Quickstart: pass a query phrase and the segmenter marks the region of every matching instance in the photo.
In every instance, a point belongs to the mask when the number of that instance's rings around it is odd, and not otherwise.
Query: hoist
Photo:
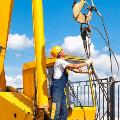
[[[91,28],[93,28],[99,32],[102,37],[105,41],[106,44],[109,49],[110,57],[111,69],[111,73],[113,76],[112,71],[113,73],[112,55],[113,55],[114,59],[116,62],[118,68],[118,72],[116,78],[117,78],[119,71],[119,65],[115,55],[110,46],[110,42],[108,34],[105,26],[103,17],[97,9],[93,1],[94,0],[90,0],[91,4],[91,5],[86,1],[88,0],[80,0],[78,3],[77,0],[74,0],[73,5],[73,17],[79,24],[80,22],[80,29],[81,35],[83,42],[84,49],[86,54],[87,58],[91,58],[91,56],[92,58],[90,49],[91,41]],[[96,80],[100,86],[101,91],[102,91],[104,96],[108,102],[109,104],[110,102],[110,101],[108,97],[107,98],[107,93],[104,89],[103,83],[99,81],[99,79],[94,69],[93,65],[92,63],[89,67],[88,65],[88,70],[93,70],[92,74],[89,74],[89,78],[91,87],[93,87],[93,83],[92,82],[95,78]],[[93,11],[101,18],[103,24],[104,32],[105,30],[106,39],[103,35],[100,30],[90,24],[90,21],[92,17]],[[85,3],[88,7],[87,10],[87,14],[82,13],[82,9],[85,7]],[[96,93],[93,99],[96,99],[95,101],[97,101],[97,94]],[[97,113],[96,111],[96,113],[96,120],[98,116]],[[113,82],[109,83],[109,84],[113,84],[111,83]],[[98,108],[99,110],[99,106],[97,106]],[[114,78],[113,81],[115,80]],[[94,95],[94,90],[93,93]],[[86,11],[86,8],[85,9]]]

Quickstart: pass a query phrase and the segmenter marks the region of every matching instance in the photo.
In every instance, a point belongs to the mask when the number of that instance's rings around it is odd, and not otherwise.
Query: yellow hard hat
[[[54,46],[51,50],[51,54],[52,56],[57,58],[58,55],[62,49],[62,47],[58,46]]]

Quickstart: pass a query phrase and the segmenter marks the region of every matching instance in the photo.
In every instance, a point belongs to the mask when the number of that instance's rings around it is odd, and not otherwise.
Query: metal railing
[[[17,91],[22,93],[23,92],[23,88],[17,88]]]
[[[72,92],[69,87],[69,92],[67,96],[68,98],[68,103],[69,105],[74,103],[75,106],[79,106],[79,101],[78,101],[79,99],[83,107],[84,106],[93,106],[92,96],[91,93],[90,82],[88,81],[82,81],[78,82],[71,82],[71,85],[73,89],[76,94],[77,98],[73,96],[75,95],[72,94]]]
[[[95,93],[95,95],[97,110],[96,114],[97,118],[95,119],[100,120],[120,120],[120,81],[118,81],[112,82],[112,78],[110,76],[109,78],[101,79],[99,79],[100,83],[102,83],[102,85],[101,86],[95,79],[93,82],[94,89]],[[87,79],[87,81],[82,81],[72,82],[71,85],[72,85],[75,92],[76,92],[77,96],[81,102],[82,106],[93,106],[92,96],[91,93],[90,83]],[[74,96],[71,96],[70,92],[69,94],[69,104],[74,103],[75,106],[80,106],[76,98],[75,100]],[[102,89],[101,87],[102,86]]]
[[[111,120],[120,120],[120,81],[116,81],[112,84],[111,95],[111,99],[112,97],[111,104]]]

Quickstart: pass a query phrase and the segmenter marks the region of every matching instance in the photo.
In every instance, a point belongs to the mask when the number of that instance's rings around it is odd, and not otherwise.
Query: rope
[[[113,79],[113,69],[112,58],[112,54],[116,62],[118,69],[117,75],[115,80],[111,82],[111,83],[115,81],[117,79],[119,72],[119,65],[116,57],[112,49],[111,50],[110,41],[107,31],[106,26],[105,26],[103,17],[99,12],[98,10],[97,12],[97,9],[94,5],[93,0],[91,0],[93,6],[94,6],[94,10],[98,15],[99,16],[100,16],[103,26],[107,39],[107,41],[102,34],[98,28],[97,30],[105,41],[105,42],[107,45],[109,49],[109,53],[111,66],[111,71],[112,77]],[[107,100],[109,104],[110,102],[109,98],[108,97]],[[106,113],[105,113],[100,120],[103,118]],[[94,28],[96,29],[95,26]]]
[[[113,69],[112,56],[112,54],[116,62],[118,70],[116,78],[113,80],[116,80],[118,76],[119,72],[119,65],[116,57],[112,49],[111,50],[110,42],[106,27],[104,23],[104,21],[103,17],[99,12],[95,6],[93,0],[90,0],[92,4],[92,6],[90,6],[86,1],[87,6],[88,4],[88,9],[92,11],[95,11],[101,18],[104,30],[104,31],[106,35],[107,40],[106,40],[99,29],[95,28],[95,27],[90,25],[87,23],[86,25],[89,27],[91,27],[97,30],[105,41],[105,42],[109,49],[110,64],[112,77],[113,79]],[[83,29],[82,26],[84,24],[81,24],[81,28],[80,30],[83,41],[83,44],[84,48],[87,58],[90,58],[91,54],[90,56],[90,44],[88,43],[90,38],[90,34],[88,37],[88,32],[89,34],[91,31],[90,32],[84,27]],[[107,92],[103,89],[105,88],[104,83],[103,85],[102,81],[100,82],[96,73],[94,72],[95,73],[91,76],[94,76],[100,87],[101,91],[102,91],[105,98],[108,103],[110,103],[110,101],[108,97],[107,96]],[[113,81],[109,81],[109,85],[113,83],[111,82],[115,82]],[[93,65],[91,66],[94,71]],[[87,36],[88,38],[88,40],[86,40],[86,38]],[[98,105],[98,110],[100,109]],[[96,116],[98,119],[98,114]],[[107,89],[108,87],[108,86],[106,87]],[[96,95],[96,97],[95,100],[97,97]],[[103,116],[102,119],[104,116],[103,114]]]
[[[91,32],[91,31],[88,31],[88,29],[85,29],[89,27],[89,24],[88,24],[88,27],[85,27],[84,29],[86,30],[82,30],[83,28],[81,27],[81,35],[83,40],[83,45],[85,50],[85,53],[86,53],[87,58],[90,58],[91,55],[90,55],[90,44],[87,43],[87,42],[90,42],[86,40],[86,37],[88,37],[88,39],[90,39],[90,36],[89,37],[87,33]],[[103,90],[104,86],[103,86],[103,83],[100,83],[97,74],[94,72],[93,76],[96,78],[97,82],[98,82],[101,90],[101,89],[104,95],[104,96],[106,98],[106,101],[110,102],[107,96],[107,92],[106,91],[104,91],[104,89]],[[96,118],[95,119],[97,119],[98,118],[98,112],[96,112]],[[95,95],[94,99],[96,99],[97,98],[97,95]],[[98,107],[98,111],[100,108],[99,108],[99,105],[97,104]],[[94,70],[93,65],[91,67]],[[89,80],[91,78],[92,79],[92,77],[89,77]],[[87,68],[90,69],[90,67]],[[89,75],[89,76],[92,76],[92,75]],[[97,102],[98,103],[98,102]]]
[[[75,0],[74,1],[72,7],[73,8],[77,1]]]
[[[91,31],[89,27],[90,26],[82,28],[82,24],[81,26],[81,30],[80,28],[81,34],[81,36],[83,40],[83,44],[84,48],[87,58],[89,58],[91,56],[90,52],[89,48],[90,50],[90,39]],[[88,40],[87,41],[86,36],[88,36]]]
[[[105,42],[107,46],[108,46],[110,51],[111,51],[111,53],[113,56],[116,63],[117,67],[118,70],[116,71],[118,71],[116,76],[117,77],[113,80],[116,81],[119,74],[119,70],[120,70],[119,64],[115,54],[112,49],[109,45],[104,36],[103,36],[101,31],[97,28],[89,24],[89,26],[97,31],[98,31],[98,32],[101,36]],[[109,82],[112,83],[114,81]]]
[[[109,49],[110,62],[111,66],[111,73],[113,78],[113,68],[112,59],[112,55],[113,55],[117,65],[118,69],[117,75],[115,79],[114,78],[114,82],[117,78],[119,73],[119,65],[114,53],[112,49],[111,50],[110,41],[107,30],[105,25],[103,16],[102,16],[95,6],[93,2],[93,0],[90,0],[92,4],[93,8],[93,12],[94,10],[101,19],[104,30],[104,31],[106,35],[107,41],[104,37],[102,38],[106,41],[105,42],[107,45]],[[98,30],[100,33],[100,34],[102,33]],[[102,36],[103,36],[103,35],[102,34]]]
[[[96,105],[99,106],[98,102],[97,93],[97,92],[95,88],[95,95]],[[98,116],[99,116],[98,113],[99,112],[96,112],[95,119],[96,120],[97,120]],[[97,111],[101,110],[100,109],[100,107],[97,107]],[[94,83],[95,79],[94,81],[94,75],[93,78],[93,84],[96,84]]]
[[[109,52],[110,56],[111,69],[111,72],[113,78],[113,68],[112,59],[112,55],[110,47],[110,42],[108,34],[105,26],[103,16],[100,16],[102,21],[104,30],[108,41],[107,43],[108,43]]]
[[[91,57],[90,48],[90,43],[88,43],[90,40],[91,30],[89,30],[90,28],[89,24],[88,27],[85,27],[81,29],[81,35],[83,39],[83,45],[85,49],[85,51],[87,58],[90,58]],[[86,38],[87,36],[89,40],[87,42]],[[94,71],[93,65],[91,66]],[[98,78],[97,75],[96,76],[95,74],[96,78]],[[104,83],[99,83],[102,84]],[[88,30],[88,28],[89,28],[89,29]],[[82,29],[83,29],[83,30],[82,31]],[[89,36],[88,37],[88,35],[89,35]]]
[[[92,27],[97,30],[105,41],[105,42],[107,45],[109,49],[110,56],[111,70],[111,75],[113,73],[113,69],[112,60],[112,54],[116,62],[118,69],[117,75],[115,79],[114,78],[114,82],[117,78],[119,73],[119,64],[115,55],[113,51],[110,46],[110,42],[108,34],[105,26],[103,17],[99,12],[95,6],[93,6],[92,9],[101,17],[104,29],[105,33],[107,37],[108,41],[107,41],[99,30],[93,26],[89,25],[91,24],[85,24],[88,25],[91,27]],[[94,5],[93,0],[91,0],[92,4],[93,5]],[[113,82],[112,80],[111,83]],[[88,3],[88,5],[89,5],[89,4]]]

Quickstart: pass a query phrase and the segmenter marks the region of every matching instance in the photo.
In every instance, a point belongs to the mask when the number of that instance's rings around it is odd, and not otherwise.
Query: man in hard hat
[[[55,62],[53,75],[51,89],[52,104],[51,119],[54,120],[67,120],[68,111],[67,109],[66,100],[66,96],[64,92],[64,88],[66,87],[66,84],[68,80],[68,75],[66,71],[66,69],[69,69],[74,71],[74,69],[78,69],[79,72],[79,68],[80,68],[87,65],[91,64],[92,61],[89,59],[87,60],[83,63],[77,64],[73,64],[66,61],[65,60],[65,54],[63,49],[59,46],[56,46],[51,49],[51,55],[56,58],[57,58],[56,62]]]

